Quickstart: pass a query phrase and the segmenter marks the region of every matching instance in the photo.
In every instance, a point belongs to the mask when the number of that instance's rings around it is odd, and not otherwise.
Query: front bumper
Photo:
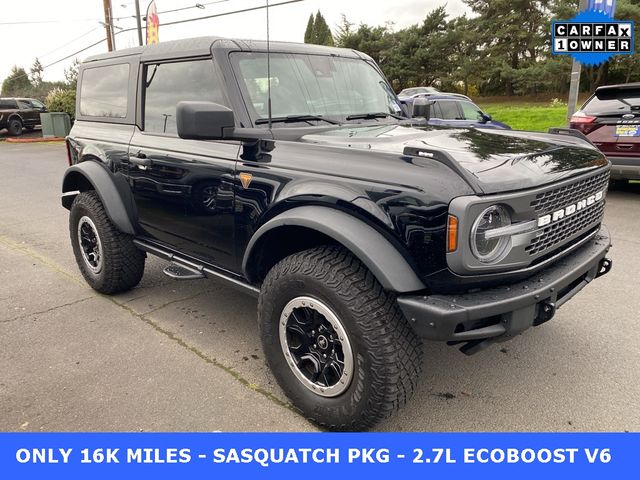
[[[472,354],[495,342],[507,340],[521,333],[530,327],[539,325],[551,319],[556,310],[594,279],[607,273],[611,267],[611,261],[605,257],[611,245],[608,229],[603,226],[592,239],[575,252],[529,278],[514,284],[458,295],[406,295],[397,297],[399,306],[417,334],[425,339],[465,344],[461,349],[464,353]]]
[[[611,163],[611,179],[618,180],[635,180],[640,179],[640,156],[636,157],[625,157],[607,156]]]

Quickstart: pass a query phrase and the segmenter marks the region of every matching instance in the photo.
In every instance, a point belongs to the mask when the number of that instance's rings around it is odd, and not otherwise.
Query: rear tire
[[[10,136],[18,136],[22,135],[23,130],[23,125],[21,120],[17,118],[12,118],[11,120],[10,118],[7,128],[8,132]]]
[[[291,401],[310,420],[330,430],[365,430],[393,414],[409,400],[417,384],[422,362],[422,343],[412,330],[397,305],[395,295],[384,290],[369,270],[349,252],[337,246],[325,246],[301,252],[285,258],[270,270],[263,284],[258,309],[260,332],[266,359],[279,384]]]
[[[96,192],[90,191],[81,193],[75,198],[70,211],[70,236],[76,261],[84,278],[91,287],[100,293],[113,294],[129,290],[139,283],[144,273],[145,259],[145,253],[136,248],[133,242],[133,237],[120,231],[110,220]]]

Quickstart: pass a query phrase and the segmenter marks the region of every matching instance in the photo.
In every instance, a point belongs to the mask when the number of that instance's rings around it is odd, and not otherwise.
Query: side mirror
[[[417,117],[422,117],[429,121],[431,114],[431,107],[434,102],[429,100],[425,98],[416,97],[413,102],[412,111],[412,117],[416,118]]]
[[[177,104],[176,111],[176,115],[177,129],[179,137],[185,139],[208,140],[220,140],[228,137],[232,132],[235,127],[234,115],[232,110],[227,107],[212,102],[198,101],[182,101]]]
[[[482,112],[480,112],[480,117],[482,122],[485,123],[486,123],[492,120],[492,116],[486,113]]]

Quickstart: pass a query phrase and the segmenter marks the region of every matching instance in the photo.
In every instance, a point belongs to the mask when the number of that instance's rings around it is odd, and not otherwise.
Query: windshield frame
[[[228,60],[239,91],[240,100],[254,128],[268,129],[268,125],[261,122],[256,125],[256,121],[261,119],[265,120],[269,117],[259,115],[250,105],[251,97],[239,65],[240,54],[267,54],[267,50],[257,49],[252,51],[242,50],[234,50],[228,51]],[[381,87],[393,98],[400,110],[397,115],[410,119],[406,112],[391,85],[377,64],[372,60],[358,56],[317,53],[272,50],[270,55],[299,55],[306,56],[338,58],[366,63],[380,78]],[[336,127],[346,124],[350,125],[363,123],[380,125],[384,123],[396,124],[402,120],[394,119],[391,112],[387,118],[378,118],[351,120],[345,118],[351,114],[343,115],[327,115],[323,117],[336,123]],[[329,124],[321,120],[302,120],[298,122],[273,123],[273,128],[321,127],[326,129]],[[353,112],[358,114],[373,113],[371,112]],[[273,118],[280,116],[273,114]]]

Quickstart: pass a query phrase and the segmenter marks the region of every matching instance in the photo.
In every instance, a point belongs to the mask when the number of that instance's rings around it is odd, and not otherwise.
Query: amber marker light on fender
[[[448,215],[447,232],[447,253],[455,252],[457,250],[458,242],[458,218],[453,215]]]

